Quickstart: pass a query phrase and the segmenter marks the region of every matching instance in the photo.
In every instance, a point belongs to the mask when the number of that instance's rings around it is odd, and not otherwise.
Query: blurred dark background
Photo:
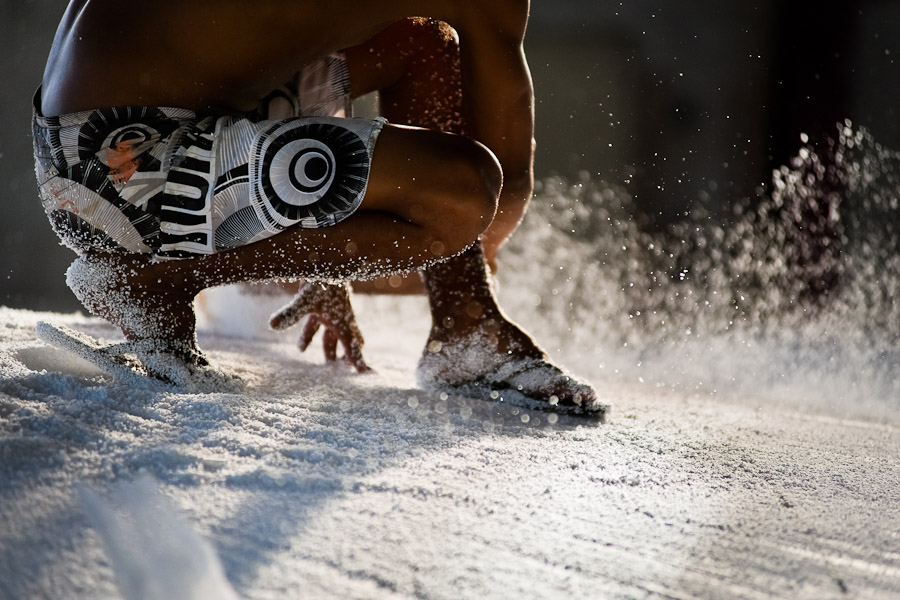
[[[831,2],[756,0],[671,2],[660,0],[633,0],[624,4],[577,0],[532,0],[532,17],[526,46],[535,82],[538,149],[535,168],[538,176],[589,177],[623,185],[635,198],[646,227],[665,227],[703,202],[715,217],[726,219],[734,202],[763,193],[771,181],[771,170],[787,163],[800,147],[800,133],[807,133],[814,144],[836,131],[836,123],[848,118],[867,129],[885,146],[900,150],[900,131],[896,111],[900,90],[900,1],[854,0]],[[61,0],[0,0],[0,254],[0,305],[43,310],[76,310],[79,306],[64,284],[64,273],[75,254],[59,245],[48,225],[36,193],[31,156],[30,105],[58,21],[67,3]]]

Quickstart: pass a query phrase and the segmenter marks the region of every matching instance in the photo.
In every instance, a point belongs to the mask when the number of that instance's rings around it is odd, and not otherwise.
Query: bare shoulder
[[[475,30],[481,29],[509,43],[521,43],[524,37],[530,6],[530,0],[493,0],[489,2],[476,2],[466,3],[462,5],[468,26]]]

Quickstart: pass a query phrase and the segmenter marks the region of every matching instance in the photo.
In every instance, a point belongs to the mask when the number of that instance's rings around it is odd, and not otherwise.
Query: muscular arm
[[[464,100],[472,136],[486,145],[497,155],[503,169],[504,181],[498,213],[483,239],[488,260],[493,263],[498,248],[519,223],[533,191],[534,117],[533,87],[523,48],[523,42],[528,15],[528,0],[492,0],[488,2],[467,3],[462,10],[457,28],[460,36]]]

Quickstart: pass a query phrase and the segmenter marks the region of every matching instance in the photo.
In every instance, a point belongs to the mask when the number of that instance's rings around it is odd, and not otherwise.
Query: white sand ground
[[[416,390],[413,369],[428,323],[419,300],[359,299],[358,312],[367,337],[366,356],[378,372],[364,375],[324,366],[318,354],[298,355],[289,336],[249,338],[206,333],[200,339],[216,365],[243,376],[247,389],[241,394],[156,393],[125,388],[35,339],[35,321],[49,318],[102,337],[116,337],[112,327],[86,317],[0,309],[0,599],[170,598],[688,598],[807,599],[900,597],[900,415],[893,407],[856,402],[818,403],[812,390],[773,395],[761,384],[759,392],[673,388],[610,375],[574,350],[556,354],[599,387],[615,408],[607,425],[565,416],[553,424],[547,414],[456,397],[442,398]]]

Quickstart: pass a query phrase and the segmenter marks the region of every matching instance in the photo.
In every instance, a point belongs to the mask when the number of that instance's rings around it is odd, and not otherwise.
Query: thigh
[[[367,192],[360,209],[390,213],[408,222],[429,225],[442,220],[453,220],[461,217],[461,212],[469,212],[472,208],[473,197],[485,196],[486,201],[499,190],[502,177],[498,163],[492,153],[482,145],[466,137],[427,129],[386,124],[375,147]],[[486,208],[478,207],[492,215],[495,207]]]

